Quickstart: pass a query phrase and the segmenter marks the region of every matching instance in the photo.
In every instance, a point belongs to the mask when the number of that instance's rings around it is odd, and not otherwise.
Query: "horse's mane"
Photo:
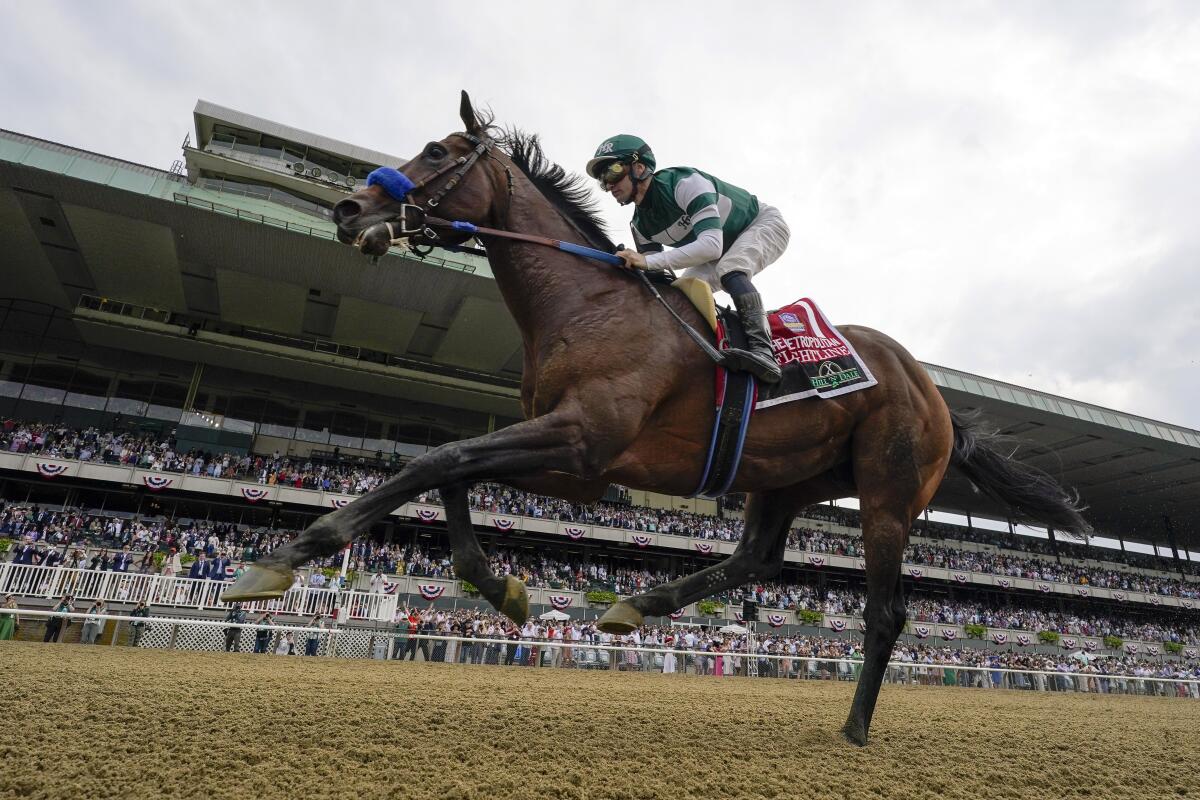
[[[606,226],[600,216],[598,204],[591,192],[588,180],[583,176],[569,172],[546,157],[537,134],[530,134],[514,127],[501,129],[497,127],[491,114],[476,111],[476,115],[481,128],[494,138],[516,166],[520,169],[539,191],[580,233],[590,246],[612,252],[615,246],[608,236]]]

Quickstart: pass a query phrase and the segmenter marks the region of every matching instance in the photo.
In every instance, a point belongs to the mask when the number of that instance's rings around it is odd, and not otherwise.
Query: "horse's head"
[[[510,178],[496,171],[507,168],[491,157],[495,145],[486,124],[474,110],[467,92],[461,94],[460,114],[466,130],[427,144],[422,151],[398,169],[380,168],[370,174],[367,187],[340,201],[332,210],[339,241],[357,246],[365,255],[380,256],[394,243],[407,239],[419,244],[452,244],[465,240],[469,235],[456,233],[443,224],[449,221],[463,221],[483,225],[494,221],[496,202],[503,200],[501,193],[511,190]]]

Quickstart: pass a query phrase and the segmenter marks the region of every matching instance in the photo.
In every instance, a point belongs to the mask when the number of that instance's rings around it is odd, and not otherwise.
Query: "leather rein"
[[[439,229],[474,235],[481,235],[547,246],[624,269],[624,260],[604,251],[542,236],[499,230],[461,221],[451,221],[432,216],[429,210],[436,209],[444,198],[460,184],[463,177],[484,156],[490,156],[496,142],[489,137],[457,132],[451,135],[465,139],[475,146],[469,155],[461,156],[414,183],[399,170],[381,167],[368,174],[367,187],[378,184],[390,196],[401,204],[398,226],[396,221],[380,222],[365,229],[359,236],[360,240],[373,230],[382,226],[387,232],[390,244],[405,246],[419,256],[426,255],[436,247],[451,248],[440,240]],[[683,329],[716,364],[723,365],[726,360],[723,354],[682,318],[662,296],[645,270],[632,270]],[[411,193],[423,188],[453,170],[453,175],[422,205],[406,202]],[[502,164],[506,172],[508,194],[511,199],[514,191],[514,178],[507,164]],[[416,217],[415,227],[408,227],[408,217],[410,212]],[[675,276],[667,269],[662,275],[673,280]]]

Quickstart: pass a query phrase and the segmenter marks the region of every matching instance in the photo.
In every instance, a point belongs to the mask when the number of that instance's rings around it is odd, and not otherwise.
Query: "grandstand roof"
[[[229,194],[190,184],[182,175],[0,130],[0,250],[16,268],[6,269],[6,295],[75,310],[83,296],[104,297],[177,315],[264,330],[310,344],[318,340],[394,354],[414,365],[435,364],[459,370],[451,382],[413,380],[394,390],[400,395],[426,400],[442,397],[456,405],[517,417],[516,379],[521,371],[521,342],[485,262],[465,256],[419,259],[396,251],[372,265],[351,249],[336,244],[330,222],[266,196]],[[1178,547],[1200,551],[1200,433],[942,367],[927,366],[952,408],[977,408],[1000,429],[1027,443],[1017,454],[1079,490],[1099,533],[1167,545],[1169,524]],[[135,350],[156,348],[184,358],[195,345],[120,317],[100,321],[95,314],[76,312],[76,323],[85,341]],[[950,478],[935,499],[936,507],[1004,517],[961,478]],[[394,162],[392,157],[286,128],[288,138],[354,157]],[[197,107],[197,130],[212,119],[271,124],[202,102]],[[378,376],[349,369],[312,380],[362,381],[378,392]]]

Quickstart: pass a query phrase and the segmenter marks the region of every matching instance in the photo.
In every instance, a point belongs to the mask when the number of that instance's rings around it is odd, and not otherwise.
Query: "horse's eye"
[[[427,146],[426,152],[426,156],[432,160],[440,160],[447,155],[447,151],[444,146],[434,143]]]

